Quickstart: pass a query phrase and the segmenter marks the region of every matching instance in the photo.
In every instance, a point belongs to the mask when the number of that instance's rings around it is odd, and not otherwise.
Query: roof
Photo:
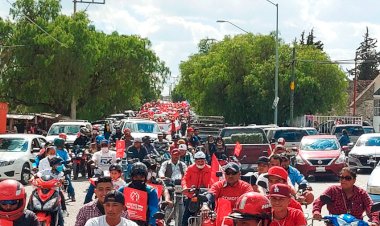
[[[338,124],[333,126],[337,127],[341,127],[354,126],[362,126],[359,124]]]
[[[34,119],[35,115],[31,115],[15,114],[7,114],[7,119],[15,119],[26,120],[30,120]]]
[[[334,135],[307,135],[309,136],[304,136],[303,139],[309,139],[324,138],[332,138],[336,139],[336,136]]]
[[[304,130],[304,128],[298,127],[273,127],[271,128],[267,128],[265,129],[272,130]]]
[[[84,125],[90,123],[87,121],[59,121],[61,122],[57,122],[52,125]]]
[[[366,134],[363,134],[359,137],[380,137],[380,133],[364,133]]]
[[[9,134],[0,134],[0,138],[6,138],[4,137],[15,138],[20,138],[29,139],[38,138],[36,137],[47,139],[44,136],[36,134],[25,134],[21,133],[17,134],[13,134],[7,133]]]

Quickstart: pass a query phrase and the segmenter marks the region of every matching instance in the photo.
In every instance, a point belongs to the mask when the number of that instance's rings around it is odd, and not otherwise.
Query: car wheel
[[[31,173],[29,164],[27,163],[25,163],[22,168],[21,173],[21,180],[20,180],[23,185],[27,185],[28,184],[31,177],[31,176],[30,172]]]

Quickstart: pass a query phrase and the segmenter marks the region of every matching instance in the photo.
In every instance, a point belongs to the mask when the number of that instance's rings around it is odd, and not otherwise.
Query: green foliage
[[[301,35],[299,42],[300,46],[301,45],[315,46],[318,50],[319,49],[323,51],[323,48],[324,44],[320,41],[315,41],[314,30],[315,29],[311,29],[311,30],[308,35],[305,42],[305,31],[302,32]]]
[[[233,37],[226,36],[222,41],[213,44],[208,51],[191,55],[187,61],[181,63],[180,67],[181,75],[181,80],[175,89],[176,95],[181,96],[191,101],[192,105],[199,114],[208,115],[224,115],[228,123],[254,123],[258,124],[273,123],[273,109],[271,108],[274,98],[275,40],[274,35],[259,35],[247,34]],[[298,62],[296,68],[295,110],[293,115],[298,116],[307,113],[325,113],[333,109],[342,112],[347,102],[347,95],[345,91],[347,87],[347,81],[344,73],[337,65],[302,62]],[[288,119],[289,113],[291,70],[290,66],[291,58],[291,49],[289,45],[280,42],[279,53],[279,95],[280,99],[278,107],[279,113],[279,122],[283,122]],[[297,58],[308,60],[329,60],[328,55],[314,46],[302,45],[296,45]]]
[[[13,109],[20,105],[27,106],[29,111],[41,111],[54,112],[69,115],[72,99],[77,99],[79,118],[93,119],[128,109],[136,109],[141,103],[158,98],[163,85],[169,73],[168,69],[152,50],[150,41],[136,36],[119,35],[115,32],[109,35],[98,31],[91,24],[86,14],[82,12],[71,16],[62,15],[60,11],[61,7],[58,0],[16,0],[10,13],[14,21],[0,19],[0,44],[8,46],[17,45],[23,45],[16,48],[3,48],[0,53],[0,99],[10,102]],[[50,34],[49,35],[39,29],[30,20],[35,22]]]
[[[366,31],[366,32],[363,37],[364,37],[364,41],[362,42],[357,50],[357,55],[356,60],[358,64],[357,64],[356,68],[352,69],[350,72],[352,75],[357,76],[359,80],[372,80],[376,78],[379,74],[379,67],[380,53],[376,52],[377,44],[377,39],[373,38],[372,39],[369,35],[368,27],[367,26]]]

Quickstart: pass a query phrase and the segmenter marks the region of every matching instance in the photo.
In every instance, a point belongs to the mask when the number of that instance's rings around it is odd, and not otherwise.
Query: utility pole
[[[77,3],[81,3],[96,4],[105,4],[105,0],[73,0],[73,5],[74,3],[73,9],[73,13],[74,15],[77,11]],[[76,110],[78,99],[77,95],[74,93],[72,97],[71,104],[71,110],[70,115],[71,119],[76,119]]]
[[[290,126],[294,126],[294,99],[295,81],[295,70],[296,58],[296,54],[295,47],[293,47],[292,56],[292,61],[291,76],[290,89],[291,93],[290,98]]]

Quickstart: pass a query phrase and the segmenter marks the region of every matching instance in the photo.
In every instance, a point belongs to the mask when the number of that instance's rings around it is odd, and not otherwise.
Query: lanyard
[[[347,206],[346,202],[345,195],[344,196],[342,191],[341,195],[342,193],[342,197],[345,207],[347,215],[348,214],[350,214],[350,210]]]

